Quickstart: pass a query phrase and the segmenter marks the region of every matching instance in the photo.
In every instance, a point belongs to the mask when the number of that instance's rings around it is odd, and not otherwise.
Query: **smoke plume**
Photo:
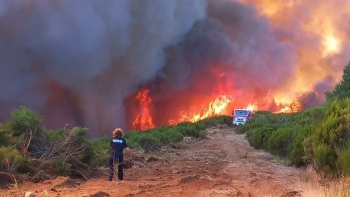
[[[263,102],[272,95],[275,100],[285,101],[286,99],[305,98],[305,103],[314,102],[307,95],[314,91],[318,92],[317,104],[323,102],[323,92],[331,88],[340,81],[343,67],[347,64],[349,58],[348,41],[350,6],[346,0],[327,1],[327,7],[315,0],[305,0],[295,3],[285,0],[274,1],[236,0],[144,0],[106,0],[102,2],[97,0],[0,0],[0,91],[1,121],[7,121],[12,110],[22,105],[32,108],[43,116],[46,127],[56,129],[65,126],[80,126],[89,128],[89,137],[98,137],[104,134],[108,134],[116,127],[131,128],[131,123],[137,113],[137,103],[134,98],[136,93],[143,88],[150,89],[150,95],[153,99],[152,111],[156,125],[167,124],[168,120],[177,116],[179,112],[190,108],[193,104],[203,102],[203,98],[210,98],[214,91],[235,95],[235,103],[250,100]],[[226,84],[225,88],[218,89],[218,84]]]

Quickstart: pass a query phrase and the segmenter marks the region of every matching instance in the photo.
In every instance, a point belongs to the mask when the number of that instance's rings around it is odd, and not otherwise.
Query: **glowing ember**
[[[137,117],[133,123],[134,130],[135,129],[137,129],[142,131],[145,130],[150,129],[155,127],[153,123],[153,120],[150,114],[149,109],[149,104],[151,104],[152,100],[152,99],[148,97],[148,94],[149,90],[145,89],[139,92],[136,97],[140,102],[140,111]]]
[[[175,124],[175,123],[188,121],[189,122],[196,122],[203,119],[210,117],[221,115],[227,115],[227,110],[226,112],[227,107],[233,100],[234,99],[230,96],[226,95],[220,95],[209,103],[207,107],[202,106],[200,110],[198,110],[194,107],[192,107],[190,111],[182,111],[178,120],[169,120],[170,125],[171,124]]]

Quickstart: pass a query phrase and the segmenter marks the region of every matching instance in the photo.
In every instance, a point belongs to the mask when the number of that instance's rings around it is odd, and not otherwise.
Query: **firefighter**
[[[127,144],[126,140],[122,137],[123,135],[123,130],[120,128],[116,128],[113,132],[112,137],[110,140],[110,144],[111,150],[110,159],[109,164],[110,162],[110,170],[109,181],[112,181],[115,172],[114,171],[114,165],[118,165],[118,178],[121,182],[123,179],[123,150],[126,149],[130,155],[130,157],[132,157],[132,153]]]

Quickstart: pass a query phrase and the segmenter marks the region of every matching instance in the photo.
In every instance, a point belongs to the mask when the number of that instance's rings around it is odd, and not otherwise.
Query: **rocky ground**
[[[112,182],[107,181],[108,168],[100,168],[106,175],[85,181],[72,179],[63,177],[38,183],[24,182],[26,183],[12,184],[9,188],[0,189],[0,196],[23,196],[28,191],[32,191],[35,195],[44,197],[53,196],[75,197],[122,196],[153,196],[178,196],[219,197],[223,196],[260,197],[284,197],[303,196],[302,191],[298,191],[296,184],[304,170],[286,166],[284,161],[276,158],[265,151],[250,147],[244,135],[236,134],[233,127],[218,127],[207,130],[207,139],[200,140],[187,137],[180,143],[164,148],[160,151],[143,155],[143,160],[140,154],[134,158],[135,162],[133,167],[125,170],[125,180],[121,182],[114,179]]]

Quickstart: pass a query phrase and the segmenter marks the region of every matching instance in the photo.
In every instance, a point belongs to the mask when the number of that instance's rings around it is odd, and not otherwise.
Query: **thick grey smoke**
[[[8,119],[11,111],[21,105],[27,106],[43,115],[47,128],[62,128],[66,123],[70,127],[77,125],[90,128],[90,138],[109,133],[114,127],[123,127],[129,129],[130,123],[135,116],[128,116],[131,110],[137,108],[133,102],[128,102],[141,87],[151,88],[150,94],[154,99],[154,116],[156,124],[166,124],[167,120],[175,116],[188,107],[187,100],[203,97],[210,93],[221,73],[229,73],[232,78],[226,79],[234,82],[236,88],[245,91],[243,96],[257,94],[263,98],[268,90],[292,89],[296,76],[296,66],[300,63],[297,46],[291,41],[285,41],[286,36],[296,41],[297,33],[274,28],[268,19],[258,13],[254,6],[230,0],[106,0],[0,0],[0,101],[2,122]]]
[[[250,79],[250,83],[243,83],[242,86],[246,86],[252,89],[252,87],[271,88],[275,88],[295,78],[294,67],[298,60],[295,47],[291,44],[279,42],[270,25],[266,18],[259,18],[252,7],[235,2],[229,1],[210,1],[207,18],[196,23],[183,41],[169,49],[169,58],[166,66],[163,70],[166,75],[160,76],[171,83],[179,83],[185,81],[185,77],[189,78],[190,74],[198,70],[202,71],[207,68],[219,63],[225,66],[225,72],[235,72],[242,76]]]
[[[169,116],[163,115],[179,107],[178,111],[189,109],[192,104],[196,104],[195,100],[211,94],[218,84],[220,73],[231,74],[232,78],[228,80],[236,86],[233,88],[243,90],[245,94],[239,95],[235,95],[236,102],[239,100],[245,100],[255,94],[257,100],[267,97],[268,89],[277,90],[294,80],[296,76],[295,67],[298,61],[295,47],[290,43],[280,42],[277,37],[266,18],[259,17],[253,7],[232,1],[210,1],[207,13],[207,18],[196,23],[183,41],[167,50],[167,63],[155,83],[152,97],[155,98],[155,105],[162,106],[163,112],[157,116],[156,121]],[[233,89],[226,89],[225,93],[229,94],[233,92]],[[160,123],[167,122],[164,118]],[[183,105],[174,105],[174,103],[179,103]],[[185,102],[193,99],[194,102]]]
[[[110,0],[101,2],[97,0],[71,0],[50,1],[34,0],[30,1],[22,0],[6,1],[0,0],[0,65],[1,69],[0,78],[0,96],[1,104],[8,106],[6,111],[1,111],[2,117],[8,117],[10,110],[20,105],[29,106],[43,115],[49,126],[63,127],[65,123],[89,127],[93,136],[98,136],[102,133],[107,133],[113,128],[119,126],[125,126],[123,101],[126,96],[137,90],[138,86],[152,79],[165,63],[164,48],[180,42],[196,21],[204,18],[207,5],[206,1],[171,0],[167,1],[159,0],[146,1],[128,0]]]

